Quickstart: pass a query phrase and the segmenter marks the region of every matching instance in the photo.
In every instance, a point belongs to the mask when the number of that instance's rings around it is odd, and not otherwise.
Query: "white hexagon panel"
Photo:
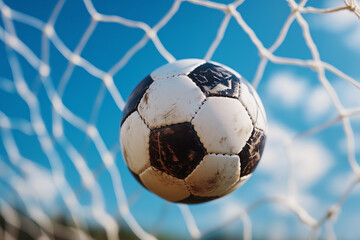
[[[248,113],[239,100],[233,98],[221,97],[208,97],[197,113],[192,121],[195,130],[208,153],[238,154],[245,145],[253,130],[252,122]]]
[[[140,114],[150,128],[151,129],[178,123],[186,122],[190,121],[204,100],[205,96],[192,80],[186,76],[175,76],[173,77],[154,81],[149,87],[140,101],[138,108]]]
[[[138,113],[139,112],[133,112],[126,120],[121,128],[120,135],[120,140],[123,154],[126,162],[129,168],[133,173],[138,174],[145,169],[150,166],[149,146],[149,142],[150,130],[143,121]]]
[[[236,182],[240,179],[240,158],[236,155],[208,154],[203,159],[200,163],[195,169],[185,180],[189,188],[191,193],[196,196],[205,197],[211,197],[222,196],[226,190],[230,188]]]

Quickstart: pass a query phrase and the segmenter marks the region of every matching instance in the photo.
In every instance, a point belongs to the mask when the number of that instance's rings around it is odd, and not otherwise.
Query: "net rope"
[[[208,235],[239,219],[243,224],[243,239],[252,239],[252,222],[249,214],[260,206],[271,203],[280,204],[295,214],[301,222],[313,229],[313,238],[317,238],[321,228],[325,225],[326,239],[336,239],[333,226],[342,207],[360,181],[360,167],[356,158],[354,132],[349,120],[355,116],[360,116],[360,108],[348,109],[343,106],[333,86],[324,74],[329,71],[359,90],[360,83],[356,80],[331,64],[322,60],[317,47],[310,32],[308,23],[302,15],[307,14],[325,14],[340,11],[346,11],[360,18],[360,8],[356,0],[344,0],[343,5],[334,8],[322,9],[306,6],[307,1],[303,0],[298,3],[293,0],[286,0],[291,10],[274,43],[267,49],[237,9],[245,0],[236,1],[230,4],[199,0],[175,0],[172,6],[159,22],[152,27],[144,22],[127,19],[120,16],[102,14],[96,10],[91,0],[82,0],[91,17],[91,21],[74,50],[70,50],[58,35],[54,26],[66,0],[59,0],[47,22],[10,8],[0,0],[0,9],[3,26],[0,26],[0,39],[6,46],[6,55],[12,74],[12,79],[0,78],[1,90],[19,96],[26,104],[30,112],[30,120],[10,116],[0,110],[0,137],[6,153],[0,155],[0,187],[5,188],[24,204],[27,216],[20,212],[4,197],[0,195],[0,212],[6,221],[4,227],[0,225],[0,235],[7,239],[16,239],[21,229],[35,239],[51,239],[55,232],[65,238],[93,239],[87,231],[86,217],[78,198],[78,193],[85,189],[91,196],[89,214],[104,230],[108,239],[118,239],[119,225],[116,219],[106,211],[104,196],[97,179],[104,170],[110,175],[117,203],[117,211],[137,237],[144,239],[156,239],[156,236],[145,231],[131,212],[131,205],[124,190],[121,174],[114,165],[115,157],[119,152],[119,146],[107,146],[95,123],[95,119],[99,112],[104,93],[108,91],[117,107],[122,111],[125,103],[120,90],[114,84],[114,77],[148,42],[152,42],[160,55],[169,62],[175,61],[175,57],[169,52],[158,37],[158,32],[178,13],[180,5],[186,2],[206,8],[210,8],[225,13],[216,35],[204,57],[209,61],[221,43],[230,21],[232,18],[246,34],[256,48],[261,58],[252,83],[256,88],[260,83],[268,64],[291,65],[316,71],[319,81],[330,97],[338,115],[320,125],[315,126],[284,142],[284,148],[286,152],[300,140],[327,129],[337,123],[341,123],[346,137],[348,163],[353,171],[353,179],[344,189],[337,201],[324,212],[322,217],[316,218],[295,200],[291,195],[291,188],[288,196],[276,196],[260,199],[241,209],[236,215],[212,228],[201,231],[189,207],[185,205],[178,205],[191,237],[197,239]],[[30,136],[36,136],[40,144],[41,150],[49,161],[51,176],[64,203],[70,214],[74,226],[69,228],[53,221],[41,207],[35,189],[28,183],[26,177],[30,169],[43,168],[35,162],[23,156],[14,136],[15,130]],[[102,70],[83,57],[82,52],[99,23],[114,23],[143,32],[143,37],[137,42],[107,71]],[[90,120],[85,120],[71,111],[62,100],[64,92],[75,67],[81,68],[102,82],[102,86],[96,98]],[[64,133],[64,122],[82,131],[93,144],[101,157],[102,165],[97,172],[90,168],[81,153],[71,142]],[[311,53],[312,59],[301,59],[278,56],[274,53],[283,43],[294,21],[299,24],[307,46]],[[32,68],[36,70],[52,106],[52,130],[46,128],[41,111],[42,105],[35,92],[31,90],[24,75],[19,57],[25,59]],[[41,55],[37,56],[20,38],[13,22],[20,22],[42,32]],[[57,89],[51,80],[51,65],[49,64],[50,44],[54,46],[57,50],[68,62]],[[60,146],[72,162],[80,176],[82,184],[77,189],[71,186],[65,176],[62,158],[55,145]],[[6,162],[5,157],[17,168],[17,172]],[[292,161],[288,155],[289,169]],[[38,226],[39,231],[35,231],[32,226]],[[289,175],[289,187],[293,186]]]

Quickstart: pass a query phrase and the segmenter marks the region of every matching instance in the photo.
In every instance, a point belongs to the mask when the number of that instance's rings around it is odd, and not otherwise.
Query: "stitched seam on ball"
[[[152,130],[146,121],[144,117],[143,117],[138,109],[138,106],[136,111],[144,123],[150,131]],[[140,101],[138,105],[139,107],[140,103]],[[145,93],[148,91],[147,89]]]
[[[255,128],[255,121],[250,114],[248,108],[247,107],[241,99],[240,98],[238,99],[241,104],[245,109],[251,121],[253,128]]]
[[[152,130],[147,123],[140,113],[140,112],[137,111],[137,112],[139,115],[141,119],[146,126],[149,130],[149,131],[153,131]]]
[[[241,99],[240,96],[240,94],[238,99],[241,104],[245,109],[251,121],[253,128],[257,128],[255,126],[255,121],[250,114],[248,108]]]
[[[224,153],[210,152],[206,152],[208,153],[204,156],[208,155],[213,154],[211,155],[222,156],[226,156],[224,157],[228,156],[229,157],[234,156],[238,156],[238,154],[228,154]]]
[[[195,126],[192,124],[192,122],[196,115],[200,110],[206,101],[207,99],[207,97],[202,93],[205,97],[205,98],[201,103],[198,108],[193,115],[189,122],[193,125],[191,126]]]
[[[181,73],[169,75],[154,78],[150,73],[150,75],[154,81],[165,79],[177,76],[187,76],[188,78],[188,74],[189,74],[197,68],[205,64],[206,63],[208,62],[202,59],[205,62],[198,64],[200,65],[194,65],[194,67],[190,70],[185,73]]]
[[[254,129],[261,130],[265,135],[266,131],[267,130],[263,129],[259,128],[255,126],[255,124],[256,126],[255,121],[251,116],[248,110],[248,109],[243,102],[239,99],[238,99],[240,102],[244,107],[248,114],[250,118]],[[259,108],[259,106],[257,102],[256,104],[257,108]],[[258,111],[257,110],[257,115],[260,115],[258,114],[259,110],[259,109],[257,109]],[[261,113],[260,113],[261,115],[263,114]],[[262,117],[264,117],[263,115]]]
[[[192,196],[194,196],[190,189],[189,185],[188,184],[185,179],[187,178],[183,179],[184,184],[186,188],[190,195],[190,196],[186,198],[188,198]],[[190,175],[189,173],[188,177]]]
[[[205,155],[204,155],[205,157],[208,153],[206,147],[204,145],[202,140],[201,139],[201,138],[195,128],[195,125],[193,124],[193,120],[204,104],[206,102],[207,98],[205,98],[202,102],[198,109],[195,113],[193,117],[192,117],[190,121],[189,121],[192,127],[192,129],[199,140],[201,144],[205,151]],[[196,167],[194,169],[199,165],[201,161],[196,165]]]
[[[190,120],[180,121],[182,122],[176,122],[164,125],[156,126],[153,128],[152,128],[146,123],[145,118],[142,117],[140,113],[141,112],[138,112],[141,118],[144,122],[145,124],[149,129],[151,131],[159,129],[164,128],[171,126],[180,124],[189,123],[191,124],[192,128],[194,128],[194,124],[193,126],[192,121],[197,113],[200,109],[206,100],[206,97],[202,102],[198,108],[192,116]]]
[[[239,83],[238,87],[239,91],[237,99],[240,99],[241,93],[242,92],[241,83],[243,78],[240,77],[239,79]]]
[[[255,123],[249,112],[247,107],[246,106],[242,101],[240,98],[238,99],[239,101],[246,111],[251,121],[252,126],[253,128],[253,132],[254,130],[256,127],[255,128]],[[247,140],[245,144],[242,148],[238,153],[239,155],[243,149],[246,145],[251,136],[251,134],[250,132],[250,136]]]
[[[255,127],[255,122],[251,115],[250,114],[247,107],[242,100],[241,97],[242,88],[241,87],[241,80],[245,80],[246,82],[246,80],[242,78],[240,79],[239,90],[239,94],[238,99],[242,105],[244,107],[250,118],[254,129]],[[256,104],[258,108],[258,105],[255,99],[254,99],[256,103]]]
[[[190,121],[190,123],[192,127],[192,129],[197,137],[201,145],[205,151],[205,153],[204,158],[208,153],[206,147],[204,145],[202,140],[201,139],[201,138],[195,128],[195,125],[193,124],[193,120],[198,112],[204,104],[207,99],[208,98],[205,98],[194,115]],[[197,168],[201,161],[195,166],[195,167],[192,172]],[[189,176],[191,174],[190,172]]]
[[[176,125],[184,124],[189,123],[191,124],[191,122],[187,121],[181,121],[183,122],[178,122],[164,125],[156,126],[152,129],[150,128],[149,127],[150,131],[155,131],[161,129],[170,127]]]
[[[140,110],[139,112],[139,107],[142,100],[145,94],[147,94],[151,86],[154,82],[150,84],[141,98],[137,105],[136,110],[142,120],[150,131],[152,130],[148,124],[143,116],[142,117]],[[155,80],[152,77],[153,81]]]
[[[180,74],[166,75],[167,76],[157,77],[152,77],[154,81],[162,80],[167,79],[174,77],[181,76],[187,76],[187,74],[181,73]],[[150,75],[151,77],[151,74]]]
[[[120,127],[122,127],[122,125],[123,125],[130,115],[136,111],[137,111],[137,107],[133,112],[129,112],[124,119],[121,119],[120,123]],[[123,114],[123,111],[122,112]]]
[[[146,171],[148,169],[154,167],[150,165],[152,164],[150,162],[150,164],[145,166],[137,175],[138,175],[141,181],[142,181],[140,177],[140,175]]]

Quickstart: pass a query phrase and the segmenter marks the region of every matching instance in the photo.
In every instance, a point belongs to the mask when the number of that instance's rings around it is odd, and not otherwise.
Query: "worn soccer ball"
[[[141,184],[147,189],[168,201],[186,203],[199,203],[209,201],[226,195],[240,187],[251,175],[259,162],[263,151],[266,137],[266,115],[260,99],[250,84],[235,71],[221,64],[197,59],[186,59],[167,64],[157,69],[140,82],[131,94],[123,111],[120,132],[120,138],[123,156],[130,171]]]

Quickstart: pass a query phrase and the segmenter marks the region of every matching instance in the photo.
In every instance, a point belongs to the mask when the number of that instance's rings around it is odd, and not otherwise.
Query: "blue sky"
[[[307,67],[269,63],[258,87],[258,92],[263,101],[268,117],[268,141],[263,158],[256,172],[245,185],[230,195],[212,202],[189,207],[201,232],[206,231],[231,218],[233,214],[268,196],[290,196],[314,218],[319,220],[329,207],[338,201],[354,175],[348,162],[346,149],[347,145],[342,123],[338,123],[316,134],[302,139],[288,147],[287,156],[282,145],[295,136],[336,116],[337,112],[315,71]],[[33,189],[39,199],[42,208],[49,212],[67,212],[51,178],[49,156],[45,154],[31,124],[33,113],[17,91],[9,62],[10,57],[5,49],[4,38],[0,36],[0,110],[1,114],[0,161],[3,166],[0,170],[0,198],[12,204],[24,206],[19,195],[29,202],[34,200],[29,189]],[[119,171],[132,214],[142,227],[151,233],[168,231],[185,238],[190,236],[178,207],[162,200],[145,190],[136,182],[127,169],[121,155],[118,138],[121,112],[112,95],[104,86],[101,79],[91,74],[81,66],[75,66],[61,98],[64,106],[85,122],[95,125],[108,150],[113,154],[116,167]],[[356,16],[347,11],[322,15],[309,13],[303,15],[310,27],[311,35],[318,49],[322,60],[336,67],[359,82],[360,47],[360,22]],[[165,49],[176,59],[191,58],[204,58],[214,39],[224,15],[222,11],[182,1],[178,11],[157,35]],[[106,73],[144,36],[144,31],[116,23],[99,22],[79,55],[98,69]],[[223,38],[211,59],[229,66],[237,71],[250,82],[254,79],[260,59],[258,49],[232,16]],[[246,1],[236,9],[267,49],[273,44],[290,12],[289,4],[284,0],[262,1]],[[64,135],[79,153],[95,177],[101,189],[106,211],[119,219],[118,207],[111,173],[104,168],[97,147],[86,134],[63,119]],[[301,237],[309,236],[310,228],[299,221],[295,214],[280,204],[265,204],[249,214],[251,220],[253,236],[268,236],[276,239],[285,238],[291,234]],[[152,41],[148,41],[113,77],[115,86],[125,101],[132,90],[146,75],[167,62]],[[153,28],[172,6],[172,1],[136,1],[94,0],[93,4],[97,12],[143,22]],[[54,25],[55,32],[66,48],[73,53],[92,20],[81,0],[65,2]],[[27,87],[38,99],[41,116],[51,139],[55,140],[52,130],[54,119],[48,89],[42,84],[39,72],[30,65],[29,60],[16,53]],[[81,176],[77,167],[70,159],[63,144],[55,141],[54,150],[64,170],[65,177],[69,185],[77,194],[80,206],[94,205],[94,196],[81,185]],[[334,225],[335,232],[338,236],[350,239],[359,235],[359,229],[353,229],[354,223],[360,221],[359,206],[360,190],[358,185],[347,199]],[[311,54],[305,42],[299,24],[293,23],[285,39],[274,55],[288,58],[311,59]],[[360,90],[327,70],[325,75],[346,109],[360,108]],[[57,2],[12,0],[3,2],[14,10],[47,22]],[[15,19],[14,24],[18,38],[29,48],[38,59],[42,59],[42,31]],[[54,44],[50,42],[49,49],[50,74],[46,79],[51,82],[54,89],[59,89],[61,80],[69,62]],[[360,120],[358,115],[350,119],[355,138],[355,155],[359,163]],[[342,6],[344,1],[309,1],[307,5],[320,8]],[[242,233],[240,220],[222,230],[226,232]],[[1,29],[6,29],[6,22],[3,17],[0,21]],[[22,158],[14,153],[12,139]],[[101,105],[96,108],[96,98]],[[226,4],[232,1],[217,1]]]

